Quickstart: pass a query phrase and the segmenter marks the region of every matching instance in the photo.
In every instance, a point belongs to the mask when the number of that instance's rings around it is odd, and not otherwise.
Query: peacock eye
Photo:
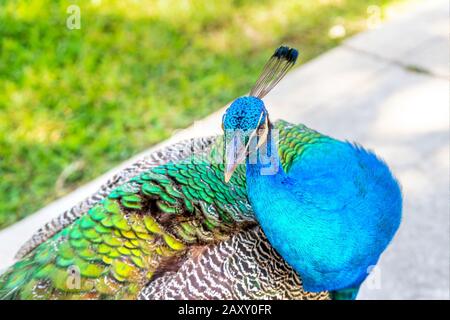
[[[260,135],[264,134],[265,130],[266,132],[267,127],[270,127],[270,122],[267,116],[265,120],[266,121],[262,121],[257,128],[257,134]]]

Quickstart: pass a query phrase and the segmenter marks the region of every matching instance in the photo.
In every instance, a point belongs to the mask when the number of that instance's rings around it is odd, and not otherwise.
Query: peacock
[[[401,193],[398,184],[385,163],[358,145],[333,139],[303,125],[296,125],[280,120],[272,123],[261,99],[279,82],[294,64],[298,55],[295,49],[282,46],[275,51],[249,95],[235,100],[226,111],[222,119],[223,136],[187,140],[155,152],[113,177],[95,194],[40,229],[22,248],[17,255],[18,261],[0,276],[0,299],[312,299],[355,298],[359,286],[395,234],[401,220]]]

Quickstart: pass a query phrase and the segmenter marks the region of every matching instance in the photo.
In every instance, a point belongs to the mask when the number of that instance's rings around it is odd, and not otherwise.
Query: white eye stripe
[[[268,131],[268,118],[266,117],[264,124],[264,130],[260,136],[261,137],[262,137],[259,141],[257,146],[257,150],[267,139]]]
[[[258,130],[261,124],[264,114],[264,112],[262,112],[258,121],[258,124],[256,128],[251,134],[247,143],[245,147],[246,152],[247,151],[249,150],[250,142],[251,142],[253,137],[257,135],[258,135],[262,138],[258,141],[258,143],[254,151],[258,149],[267,139],[268,129],[268,117],[266,116],[264,123],[264,129],[263,133],[259,135],[258,132]]]

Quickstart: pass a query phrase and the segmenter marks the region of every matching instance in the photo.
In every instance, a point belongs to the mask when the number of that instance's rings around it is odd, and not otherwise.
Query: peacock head
[[[266,64],[260,76],[248,96],[238,98],[232,103],[223,116],[222,123],[222,127],[224,131],[225,143],[225,182],[228,182],[239,164],[244,162],[249,155],[254,152],[266,142],[271,127],[267,111],[262,98],[277,85],[295,63],[298,56],[298,50],[281,45],[274,53]]]

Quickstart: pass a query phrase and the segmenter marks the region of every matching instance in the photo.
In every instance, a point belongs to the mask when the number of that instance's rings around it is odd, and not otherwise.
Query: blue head
[[[262,100],[256,97],[250,96],[244,96],[246,97],[241,97],[235,100],[225,112],[222,121],[224,131],[230,130],[232,131],[237,130],[241,130],[245,132],[251,132],[257,129],[260,125],[266,121],[268,113]]]
[[[296,61],[298,56],[298,50],[281,45],[274,53],[264,68],[261,75],[252,89],[249,96],[237,98],[226,111],[222,120],[222,126],[224,130],[225,142],[225,160],[226,164],[225,175],[225,181],[228,182],[238,164],[242,163],[250,153],[258,148],[266,141],[270,132],[270,124],[267,111],[261,99],[283,78]],[[250,150],[252,141],[254,141],[254,150]]]
[[[238,98],[232,103],[223,116],[222,124],[224,132],[225,161],[226,165],[225,174],[225,182],[228,182],[236,168],[240,163],[244,162],[251,150],[250,139],[256,139],[261,143],[266,140],[269,128],[268,114],[265,108],[263,101],[256,97],[248,96]]]

